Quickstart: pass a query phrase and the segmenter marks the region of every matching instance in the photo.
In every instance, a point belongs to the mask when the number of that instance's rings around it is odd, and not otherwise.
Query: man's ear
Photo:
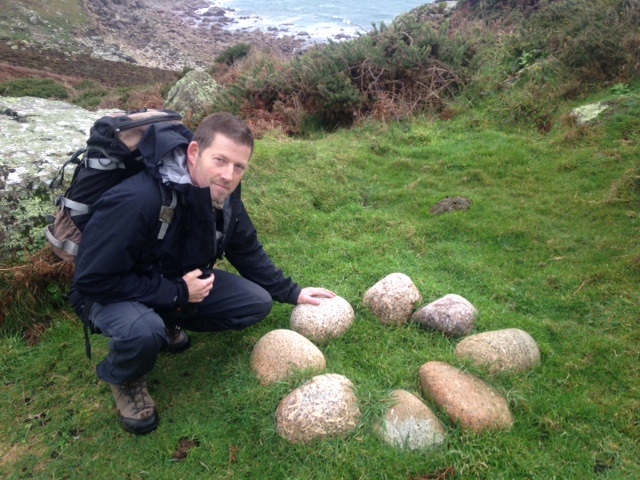
[[[187,160],[189,165],[191,166],[195,165],[196,160],[198,156],[199,151],[199,147],[197,143],[198,142],[193,141],[188,145],[187,152]]]

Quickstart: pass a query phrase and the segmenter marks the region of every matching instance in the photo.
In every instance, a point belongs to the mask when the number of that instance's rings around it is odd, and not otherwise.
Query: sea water
[[[213,6],[230,9],[226,16],[233,18],[234,22],[229,29],[268,30],[280,35],[296,35],[305,31],[311,39],[322,42],[330,38],[354,37],[359,33],[365,33],[373,29],[372,23],[378,26],[382,22],[389,25],[395,17],[416,7],[433,2],[433,0],[279,0],[275,1],[261,0],[210,0]]]

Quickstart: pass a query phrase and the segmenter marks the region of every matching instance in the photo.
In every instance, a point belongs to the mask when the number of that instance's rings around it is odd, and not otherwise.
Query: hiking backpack
[[[113,113],[99,118],[92,126],[85,147],[77,150],[63,166],[50,184],[51,189],[63,186],[65,168],[72,164],[75,168],[69,188],[56,199],[57,212],[55,216],[47,216],[49,223],[45,228],[45,235],[53,252],[64,261],[75,263],[75,259],[84,228],[92,214],[92,206],[100,196],[114,186],[146,168],[138,149],[138,144],[142,136],[151,125],[162,122],[182,124],[181,114],[171,110],[145,109],[138,111]],[[177,200],[175,192],[158,181],[162,197],[162,206],[159,214],[158,239],[163,239],[167,229],[173,218],[173,213]],[[172,198],[168,200],[167,190]]]

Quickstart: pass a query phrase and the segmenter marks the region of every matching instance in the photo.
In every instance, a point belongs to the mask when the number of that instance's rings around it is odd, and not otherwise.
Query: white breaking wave
[[[280,36],[289,35],[297,35],[304,32],[309,39],[322,42],[329,39],[353,37],[371,30],[373,24],[378,25],[382,22],[388,24],[397,16],[423,4],[432,2],[423,0],[399,0],[392,2],[385,0],[370,0],[366,2],[353,0],[345,0],[338,3],[313,0],[281,0],[277,2],[261,0],[211,0],[212,6],[227,9],[226,16],[235,21],[226,28],[233,30],[258,30],[269,31]]]

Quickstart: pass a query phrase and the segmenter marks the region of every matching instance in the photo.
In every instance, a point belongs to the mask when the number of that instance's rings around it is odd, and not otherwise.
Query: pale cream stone
[[[460,423],[461,428],[479,432],[490,430],[496,430],[509,428],[513,421],[506,399],[499,394],[491,387],[475,376],[465,373],[450,365],[443,362],[434,361],[423,364],[419,371],[420,382],[424,393],[429,398],[439,407],[444,410],[454,423]]]
[[[422,296],[413,282],[408,276],[402,273],[394,273],[387,276],[378,282],[367,291],[363,298],[363,303],[368,307],[372,314],[378,318],[382,324],[389,325],[405,324],[410,318],[417,304],[422,303]]]
[[[445,429],[431,409],[417,396],[405,390],[397,390],[390,394],[395,404],[387,411],[381,423],[375,430],[377,435],[390,445],[411,450],[422,450],[436,447],[444,442],[446,435]]]
[[[290,318],[291,328],[297,332],[311,340],[319,343],[323,343],[335,338],[342,337],[352,325],[355,317],[354,309],[343,297],[337,296],[333,298],[322,298],[320,305],[300,304],[293,308]]]
[[[308,382],[288,394],[280,403],[276,411],[276,421],[277,431],[281,437],[293,443],[308,443],[317,439],[344,437],[355,430],[360,419],[361,414],[358,407],[358,401],[353,391],[353,383],[347,378],[338,374],[325,374],[313,378]]]
[[[455,353],[458,358],[470,358],[476,365],[486,367],[493,373],[505,371],[526,372],[540,365],[540,350],[534,339],[525,331],[513,328],[475,334],[464,339],[456,347]]]
[[[326,368],[326,361],[322,352],[309,340],[303,336],[293,331],[284,329],[278,329],[270,332],[263,336],[255,345],[251,357],[251,367],[258,377],[261,384],[267,385],[286,380],[294,373],[301,370],[310,369],[316,373],[320,372]]]

